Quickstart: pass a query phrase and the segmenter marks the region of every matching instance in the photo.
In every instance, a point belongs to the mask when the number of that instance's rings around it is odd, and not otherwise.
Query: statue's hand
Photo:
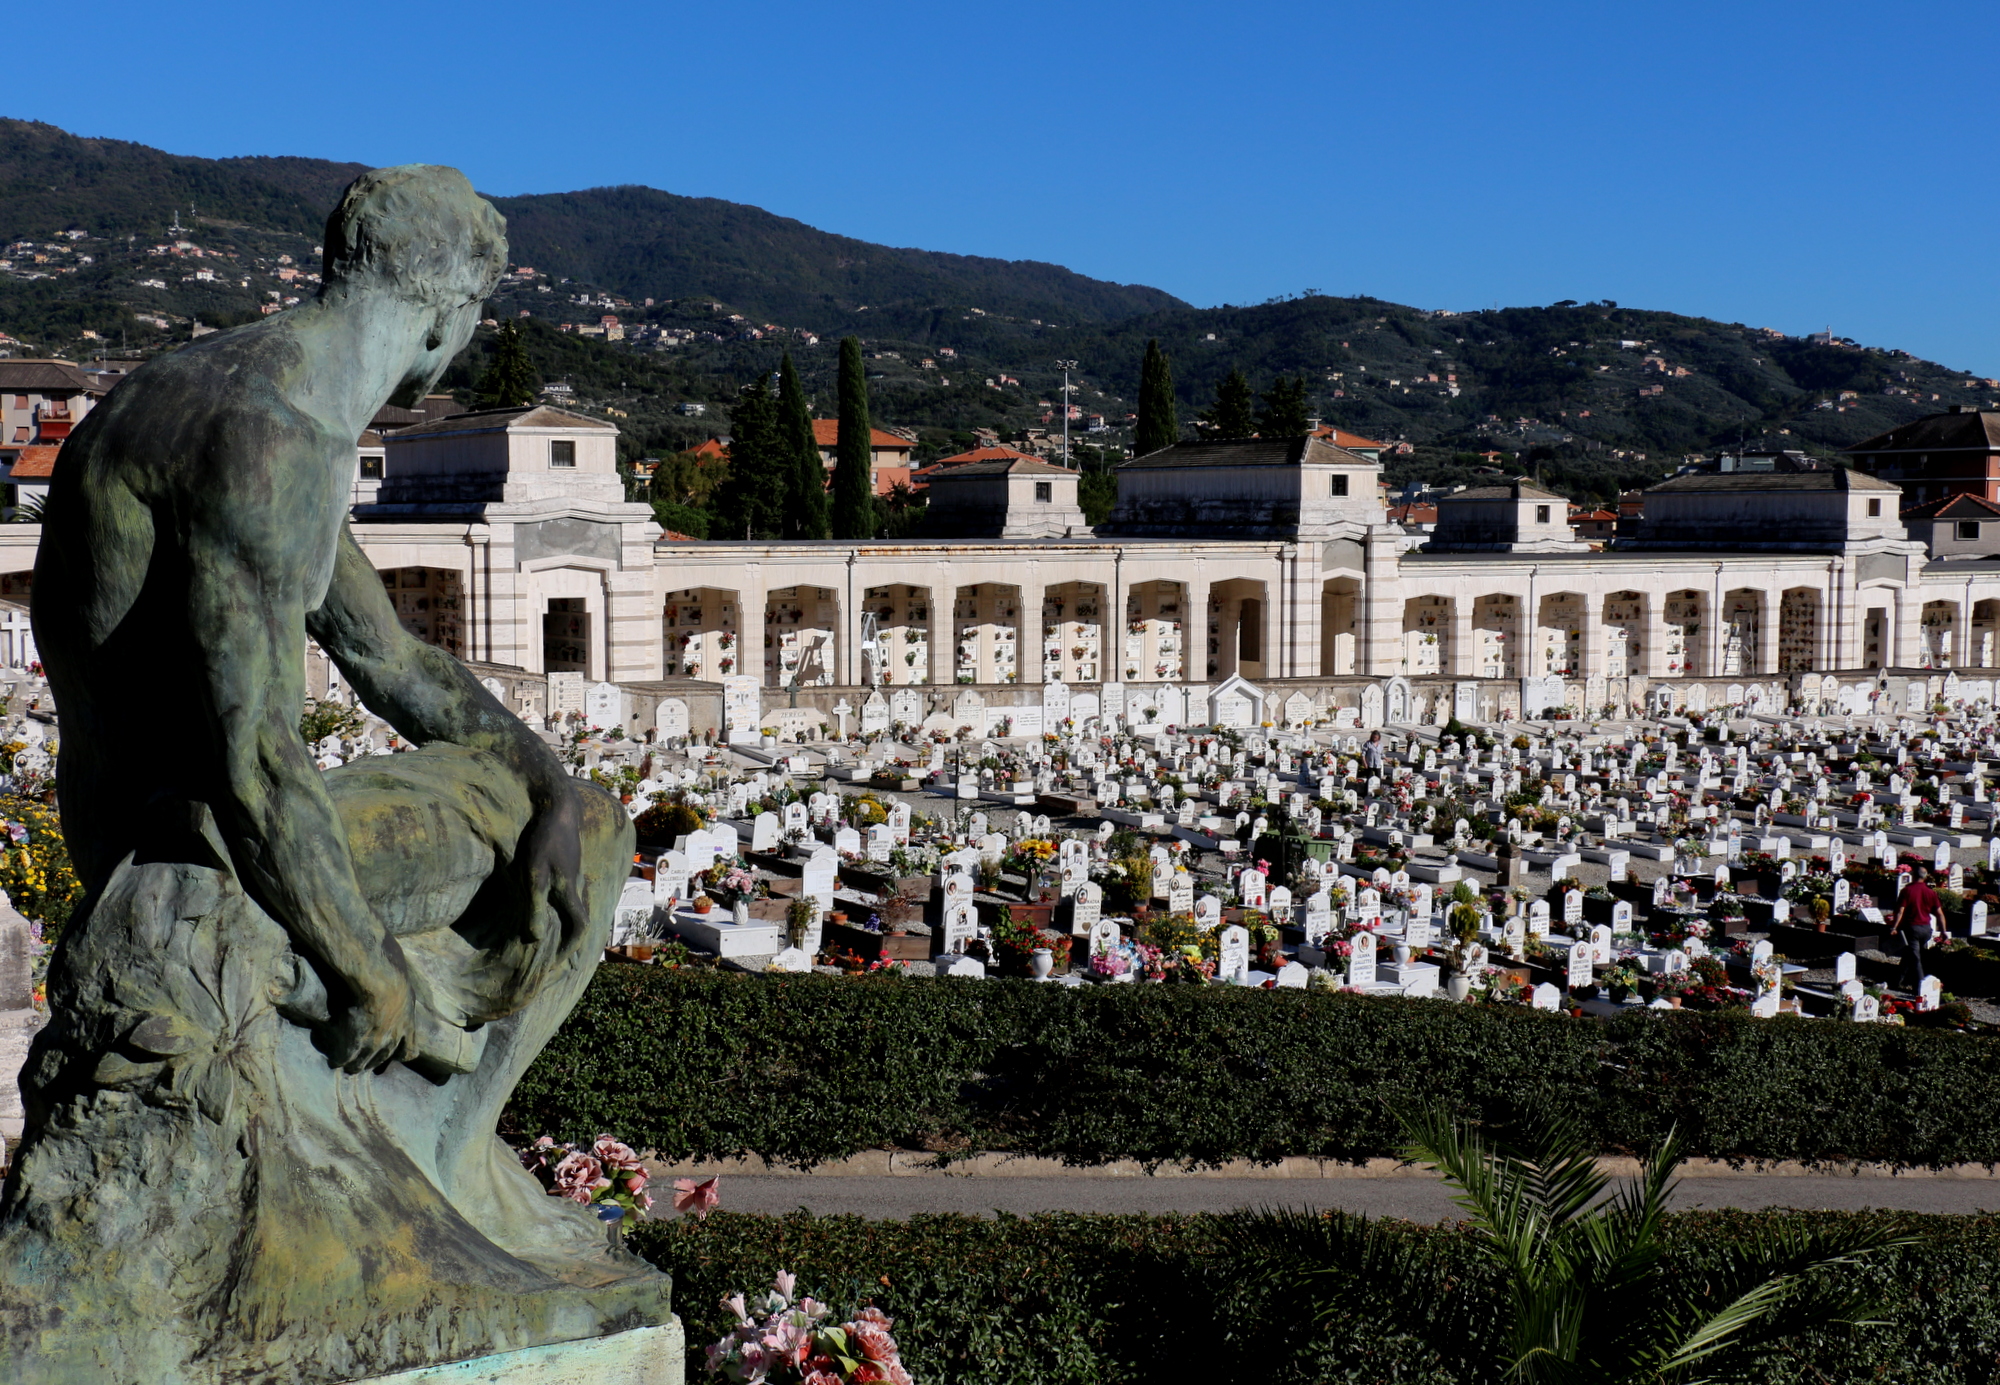
[[[383,951],[367,975],[348,978],[348,985],[355,998],[352,1006],[334,1021],[329,1058],[349,1073],[383,1069],[393,1061],[408,1061],[418,1056],[414,994],[405,959],[395,940],[385,938]]]
[[[582,810],[572,781],[559,780],[548,803],[533,819],[523,834],[514,863],[522,882],[526,920],[526,933],[541,949],[566,945],[583,935],[589,923],[580,899]],[[550,909],[561,926],[561,938],[553,941],[545,935]]]

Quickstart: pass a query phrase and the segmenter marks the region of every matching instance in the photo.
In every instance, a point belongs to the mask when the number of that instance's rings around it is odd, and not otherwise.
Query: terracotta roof
[[[411,436],[459,432],[474,432],[516,427],[616,431],[615,425],[550,406],[539,405],[525,407],[467,412],[399,428],[392,435],[398,440]]]
[[[923,469],[927,474],[932,468],[950,467],[972,463],[1008,459],[1023,459],[1036,460],[1031,455],[1003,445],[976,448],[970,451],[942,458]]]
[[[1901,518],[1905,520],[1985,520],[2000,519],[2000,505],[1976,495],[1959,493],[1901,510]]]
[[[1167,467],[1295,466],[1304,461],[1374,467],[1377,463],[1315,437],[1268,439],[1257,438],[1216,442],[1183,442],[1121,463],[1118,469],[1142,470]]]
[[[363,432],[357,441],[357,448],[378,448],[383,445],[382,436],[371,429]]]
[[[60,445],[31,445],[20,449],[11,470],[10,479],[46,479],[52,477],[55,460],[60,450]]]
[[[704,461],[714,459],[726,459],[729,454],[728,446],[717,439],[711,437],[689,451],[696,457]]]
[[[1006,474],[1021,475],[1060,475],[1075,478],[1076,472],[1031,458],[1018,456],[963,464],[928,474],[929,483],[934,485],[963,478]]]
[[[1330,441],[1339,447],[1352,450],[1365,449],[1386,450],[1391,444],[1366,438],[1329,425],[1318,430],[1312,435]]]
[[[1412,524],[1435,523],[1438,516],[1436,505],[1422,502],[1413,502],[1391,508],[1388,512],[1389,521],[1398,524]]]
[[[837,447],[839,424],[838,419],[813,419],[814,440],[819,447],[829,449]],[[871,427],[870,450],[911,450],[916,446],[912,441]]]
[[[1923,452],[1974,451],[2000,451],[2000,412],[1966,410],[1961,412],[1934,414],[1897,427],[1843,449],[1848,454],[1915,451]]]
[[[1615,512],[1602,509],[1572,511],[1568,517],[1570,523],[1588,522],[1592,521],[1603,522],[1614,522],[1618,517]]]

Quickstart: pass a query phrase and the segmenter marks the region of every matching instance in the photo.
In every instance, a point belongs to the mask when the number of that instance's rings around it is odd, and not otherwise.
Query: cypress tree
[[[788,350],[782,357],[777,403],[778,431],[790,469],[785,508],[787,537],[811,540],[831,537],[826,474],[814,435],[809,405]]]
[[[729,476],[718,492],[713,508],[718,521],[712,530],[712,537],[730,539],[771,539],[784,537],[784,515],[790,472],[789,459],[782,444],[775,405],[764,376],[760,373],[742,392],[732,414]]]
[[[1256,428],[1252,392],[1247,378],[1239,368],[1232,368],[1230,374],[1218,385],[1214,405],[1202,416],[1210,425],[1214,436],[1220,439],[1238,439],[1250,437]]]
[[[1304,436],[1309,430],[1310,420],[1307,410],[1306,381],[1303,375],[1293,381],[1279,375],[1271,389],[1262,396],[1264,407],[1257,419],[1258,432],[1265,437],[1284,438]]]
[[[497,408],[526,406],[533,403],[539,388],[539,381],[527,354],[522,334],[516,321],[505,321],[495,330],[493,355],[475,390],[482,407]]]
[[[831,537],[844,540],[873,538],[875,522],[872,475],[872,427],[869,411],[866,376],[858,338],[849,335],[840,342],[838,369],[838,413],[839,427],[831,509]]]
[[[1169,358],[1160,350],[1156,340],[1149,340],[1143,360],[1135,432],[1135,452],[1142,455],[1171,446],[1179,440],[1179,427]]]

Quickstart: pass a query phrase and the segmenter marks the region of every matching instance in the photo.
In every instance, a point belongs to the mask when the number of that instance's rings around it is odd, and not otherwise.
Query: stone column
[[[1950,665],[1954,669],[1974,666],[1975,652],[1972,645],[1972,602],[1968,585],[1966,593],[1958,602],[1952,627],[1952,641]]]
[[[1017,685],[1024,687],[1039,687],[1045,682],[1044,641],[1042,607],[1046,589],[1039,579],[1024,578],[1019,586],[1020,598],[1016,620]],[[1100,673],[1102,673],[1103,641],[1100,637]]]
[[[1892,636],[1886,656],[1891,667],[1915,667],[1920,664],[1921,624],[1923,593],[1917,588],[1896,589],[1890,618],[1893,622]]]
[[[1647,591],[1644,595],[1644,611],[1641,623],[1642,647],[1638,668],[1632,671],[1650,679],[1666,677],[1666,644],[1664,611],[1665,591]]]
[[[1473,610],[1474,598],[1461,594],[1452,598],[1450,633],[1446,657],[1442,662],[1444,673],[1459,678],[1475,677],[1473,638]]]
[[[1185,579],[1183,658],[1183,682],[1199,684],[1210,682],[1207,672],[1208,650],[1208,607],[1210,596],[1210,584],[1201,563],[1197,562],[1193,574]]]
[[[752,566],[745,571],[744,584],[738,591],[738,657],[734,673],[756,678],[760,686],[772,686],[767,677],[765,639],[766,635],[765,614],[768,596],[764,588],[762,573]]]
[[[955,605],[957,597],[955,583],[948,565],[941,565],[932,572],[932,585],[928,588],[930,617],[928,650],[929,684],[939,687],[951,686],[955,681],[956,635]]]
[[[1781,620],[1782,591],[1766,591],[1761,597],[1763,608],[1761,615],[1754,672],[1767,677],[1779,671],[1779,644]]]
[[[1364,545],[1364,580],[1356,596],[1357,654],[1355,672],[1377,676],[1396,676],[1402,672],[1405,594],[1400,581],[1396,537],[1387,526],[1371,527]]]
[[[1584,594],[1580,627],[1580,645],[1575,678],[1582,679],[1604,674],[1605,655],[1603,645],[1602,596],[1594,594]]]

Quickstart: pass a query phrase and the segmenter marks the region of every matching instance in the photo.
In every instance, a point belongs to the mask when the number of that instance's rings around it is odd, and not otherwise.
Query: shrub
[[[635,820],[635,828],[639,836],[650,841],[672,841],[703,828],[703,819],[698,810],[686,804],[660,801],[645,809]]]
[[[1302,1156],[1351,1161],[1394,1154],[1402,1137],[1391,1113],[1420,1097],[1444,1101],[1452,1114],[1494,1122],[1553,1105],[1575,1112],[1607,1150],[1644,1150],[1676,1123],[1697,1155],[1744,1159],[1879,1160],[1903,1166],[2000,1161],[2000,1108],[1989,1099],[2000,1075],[2000,1043],[1983,1036],[1724,1013],[1631,1010],[1609,1023],[1521,1009],[1330,993],[1196,986],[1055,987],[1015,981],[871,980],[603,967],[574,1013],[522,1080],[505,1121],[514,1134],[584,1140],[608,1129],[669,1159],[750,1156],[805,1166],[872,1148],[1005,1149],[1086,1165],[1131,1158],[1149,1166]]]
[[[1232,1217],[1043,1215],[1030,1218],[929,1215],[895,1223],[799,1214],[771,1219],[720,1211],[706,1218],[638,1225],[628,1235],[633,1248],[675,1276],[675,1308],[687,1326],[692,1381],[703,1348],[734,1324],[721,1298],[768,1282],[781,1267],[842,1315],[871,1302],[890,1316],[906,1364],[916,1379],[966,1385],[1120,1385],[1198,1379],[1229,1385],[1396,1381],[1411,1385],[1499,1385],[1490,1361],[1443,1358],[1431,1343],[1386,1329],[1380,1309],[1395,1295],[1448,1306],[1500,1288],[1463,1231],[1454,1226],[1393,1225],[1412,1250],[1408,1275],[1372,1281],[1359,1274],[1341,1286],[1342,1312],[1320,1325],[1301,1294],[1264,1292],[1229,1246]],[[1708,1212],[1667,1217],[1667,1266],[1698,1285],[1753,1234],[1840,1222],[1888,1223],[1923,1243],[1882,1254],[1846,1271],[1879,1303],[1883,1326],[1858,1331],[1827,1325],[1768,1360],[1752,1385],[1853,1385],[1881,1381],[1994,1384],[2000,1305],[1989,1288],[2000,1249],[2000,1219],[1887,1214]]]

